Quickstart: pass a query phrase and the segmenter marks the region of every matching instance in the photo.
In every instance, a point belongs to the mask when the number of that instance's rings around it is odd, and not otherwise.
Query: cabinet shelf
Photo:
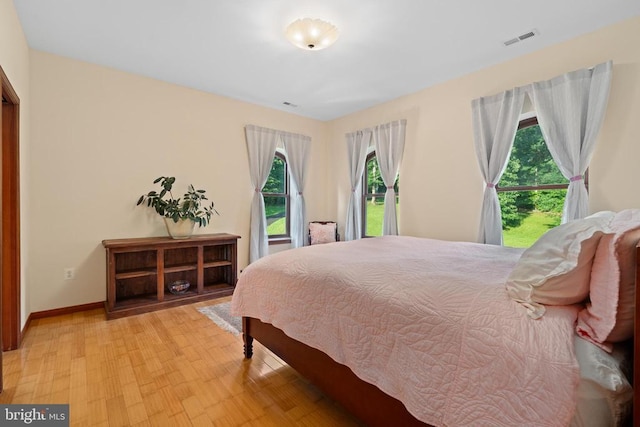
[[[230,261],[214,261],[212,262],[207,262],[203,264],[203,267],[206,268],[214,268],[219,267],[232,265]]]
[[[164,269],[164,273],[182,272],[186,271],[197,270],[197,265],[180,265],[178,266],[168,267]]]
[[[108,240],[102,242],[106,250],[107,262],[107,300],[105,304],[108,319],[142,313],[169,307],[232,295],[237,277],[237,240],[239,236],[223,233],[206,235],[197,235],[185,240],[177,240],[163,237]],[[177,280],[186,280],[192,285],[186,293],[179,295],[171,294],[165,286]]]
[[[154,276],[158,274],[156,269],[151,270],[150,268],[146,270],[142,270],[126,271],[120,272],[115,275],[116,280],[130,279],[133,278],[149,276]]]

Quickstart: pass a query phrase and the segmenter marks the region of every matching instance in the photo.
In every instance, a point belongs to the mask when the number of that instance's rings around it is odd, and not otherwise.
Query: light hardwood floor
[[[70,404],[70,425],[94,426],[358,426],[357,421],[257,342],[254,346],[255,353],[251,360],[243,360],[242,339],[222,330],[196,308],[229,300],[225,298],[119,319],[107,321],[102,309],[32,321],[20,349],[4,353],[4,391],[0,396],[0,403]]]

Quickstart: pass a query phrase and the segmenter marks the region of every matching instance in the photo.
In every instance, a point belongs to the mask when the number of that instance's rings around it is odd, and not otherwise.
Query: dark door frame
[[[0,116],[1,131],[1,163],[2,171],[1,175],[0,240],[0,253],[1,273],[0,278],[1,294],[1,321],[2,347],[4,351],[16,349],[20,346],[22,338],[21,324],[20,283],[20,206],[19,113],[20,99],[0,66],[0,87],[2,95],[2,108]]]

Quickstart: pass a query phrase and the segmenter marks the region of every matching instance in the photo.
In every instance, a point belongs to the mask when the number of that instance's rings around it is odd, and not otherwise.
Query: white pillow
[[[539,318],[546,312],[543,304],[554,305],[565,305],[583,302],[588,297],[592,263],[598,243],[602,235],[610,232],[610,224],[614,214],[607,213],[565,223],[549,230],[530,247],[524,251],[520,259],[508,277],[506,284],[507,291],[510,297],[527,308],[529,316],[535,319]]]
[[[578,425],[616,426],[623,425],[623,422],[631,412],[633,397],[633,389],[624,373],[633,361],[632,354],[623,346],[615,346],[611,355],[592,343],[575,336],[574,341],[575,354],[580,370],[580,381],[576,390],[578,398],[574,417],[571,426]],[[576,423],[579,419],[583,423]]]

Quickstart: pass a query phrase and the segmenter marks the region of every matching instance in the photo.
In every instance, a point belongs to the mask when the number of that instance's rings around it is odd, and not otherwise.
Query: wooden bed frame
[[[243,336],[245,357],[251,358],[253,353],[252,347],[254,338],[282,359],[303,376],[367,425],[374,426],[428,426],[423,422],[418,420],[410,414],[400,401],[384,393],[377,387],[360,379],[346,366],[336,362],[323,352],[291,338],[279,329],[271,325],[254,318],[243,317]]]
[[[369,426],[427,426],[410,414],[400,401],[386,394],[375,386],[360,379],[347,367],[336,362],[323,352],[291,338],[274,326],[254,318],[243,317],[243,329],[244,353],[246,358],[251,358],[253,354],[253,340],[255,339],[275,354],[328,395],[341,404],[354,415]],[[636,291],[636,308],[634,325],[632,382],[634,391],[631,425],[640,424],[640,294]],[[640,245],[636,250],[636,290],[640,281]]]

